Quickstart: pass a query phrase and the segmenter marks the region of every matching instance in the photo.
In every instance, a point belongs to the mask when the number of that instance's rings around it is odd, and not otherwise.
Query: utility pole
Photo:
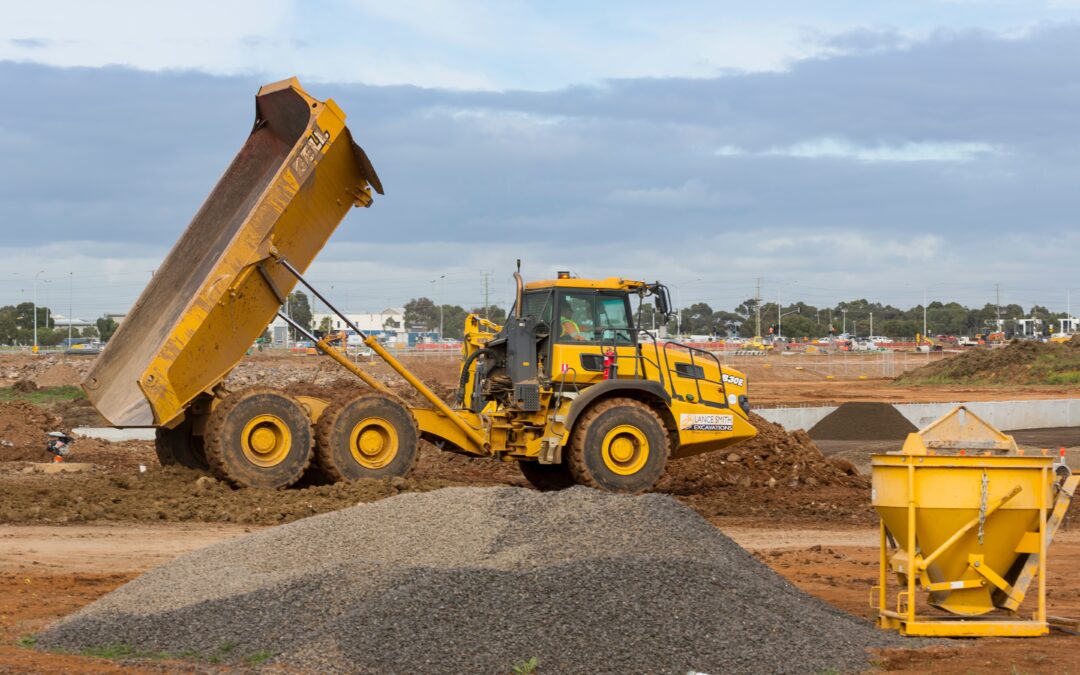
[[[756,314],[755,327],[755,338],[759,343],[761,340],[761,315],[760,311],[761,307],[761,298],[760,294],[761,282],[761,278],[757,277],[757,285],[755,299],[755,310]]]
[[[37,323],[38,316],[37,295],[37,284],[39,275],[45,271],[43,269],[34,275],[33,292],[33,310],[34,314],[33,319],[33,347],[32,352],[37,355],[38,352]]]
[[[922,335],[924,339],[927,337],[927,290],[924,286],[923,301],[923,324]]]
[[[873,329],[873,313],[869,311],[869,335],[871,338],[874,334]]]
[[[484,308],[484,316],[485,320],[489,320],[489,308],[490,304],[489,299],[489,272],[483,272],[483,286]]]
[[[996,309],[995,311],[996,327],[999,331],[1002,327],[1001,318],[1000,283],[996,283],[995,286],[996,301],[995,305]]]
[[[73,290],[73,271],[69,271],[69,304],[68,327],[68,347],[72,347],[72,334]]]
[[[848,310],[845,307],[841,310],[843,314],[843,321],[842,334],[847,334],[846,331],[846,315]]]

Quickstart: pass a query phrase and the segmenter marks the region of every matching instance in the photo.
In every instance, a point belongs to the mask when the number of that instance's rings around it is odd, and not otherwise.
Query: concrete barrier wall
[[[1007,430],[1080,426],[1080,399],[1058,399],[1056,400],[1032,400],[977,402],[964,403],[967,408],[997,428]],[[895,408],[918,428],[922,428],[953,409],[956,404],[896,404]]]
[[[1080,399],[1033,400],[949,403],[928,403],[894,404],[895,408],[918,428],[922,428],[961,404],[999,429],[1008,430],[1080,426]],[[797,408],[770,408],[754,409],[757,414],[788,429],[809,429],[835,410],[836,406]]]
[[[763,408],[755,408],[753,411],[767,420],[774,423],[779,424],[787,429],[810,429],[828,415],[837,410],[837,406],[825,406],[821,407]]]

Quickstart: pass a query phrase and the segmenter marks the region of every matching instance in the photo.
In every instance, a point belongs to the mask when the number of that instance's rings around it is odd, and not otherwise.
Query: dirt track
[[[82,440],[75,446],[80,460],[94,465],[88,472],[57,476],[26,472],[24,445],[0,459],[0,649],[0,672],[119,672],[116,662],[81,657],[37,654],[11,642],[105,593],[140,572],[188,550],[262,526],[407,491],[433,489],[446,485],[525,485],[516,466],[424,450],[415,472],[403,481],[339,486],[317,485],[284,493],[239,492],[192,472],[157,469],[151,444],[144,442],[110,443]],[[742,453],[716,453],[681,471],[677,467],[661,488],[692,507],[797,585],[847,611],[869,618],[865,600],[876,573],[876,533],[866,480],[846,479],[828,469],[799,439],[765,433],[760,444]],[[1074,396],[1074,391],[1059,387],[900,387],[885,379],[826,379],[807,371],[757,366],[750,386],[753,403],[794,405],[866,401],[996,400]],[[1060,636],[1032,641],[979,640],[977,649],[949,648],[930,654],[881,655],[882,667],[901,672],[1058,672],[1080,668],[1074,638]],[[347,385],[336,365],[320,357],[256,356],[244,362],[229,380],[234,389],[269,380],[271,384],[333,388]],[[1051,550],[1050,600],[1054,613],[1080,616],[1080,535],[1067,531]],[[0,379],[35,381],[56,386],[76,383],[90,359],[33,358],[0,356]],[[445,395],[453,386],[457,365],[448,359],[411,361],[410,366]],[[1017,434],[1021,443],[1037,447],[1080,446],[1074,429]],[[78,400],[48,404],[66,426],[93,423],[94,411]],[[844,449],[822,442],[824,452],[859,461],[880,444],[859,441]],[[798,480],[768,484],[777,466],[797,472]],[[140,666],[154,671],[191,669],[191,665],[154,662]],[[39,440],[31,426],[24,439],[31,455]],[[396,376],[378,364],[371,369],[391,384]]]

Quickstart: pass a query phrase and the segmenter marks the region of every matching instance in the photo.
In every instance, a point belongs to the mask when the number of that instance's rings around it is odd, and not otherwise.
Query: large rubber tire
[[[533,487],[541,491],[556,491],[572,487],[576,482],[566,462],[558,464],[541,464],[536,461],[519,461],[519,467],[524,477]]]
[[[409,410],[401,403],[378,393],[364,393],[341,403],[332,405],[321,415],[316,426],[316,461],[324,473],[335,481],[350,481],[365,478],[384,478],[405,476],[413,469],[418,455],[419,433],[417,422]]]
[[[637,493],[654,487],[664,471],[669,453],[669,438],[660,416],[645,404],[633,399],[617,398],[602,401],[586,411],[576,423],[571,439],[568,456],[570,471],[577,483],[612,492]]]
[[[203,437],[192,435],[191,431],[192,425],[190,419],[186,419],[173,429],[157,428],[155,435],[155,450],[159,463],[163,466],[173,466],[177,465],[196,470],[205,471],[209,469],[203,445]]]
[[[282,489],[298,481],[311,463],[313,439],[311,421],[302,405],[292,396],[271,388],[253,388],[233,393],[209,414],[205,436],[206,457],[211,469],[219,478],[240,487]]]

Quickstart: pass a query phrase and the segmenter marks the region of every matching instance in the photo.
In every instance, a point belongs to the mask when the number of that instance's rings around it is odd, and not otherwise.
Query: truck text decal
[[[733,416],[729,414],[681,414],[680,419],[680,430],[706,431],[733,431]]]

